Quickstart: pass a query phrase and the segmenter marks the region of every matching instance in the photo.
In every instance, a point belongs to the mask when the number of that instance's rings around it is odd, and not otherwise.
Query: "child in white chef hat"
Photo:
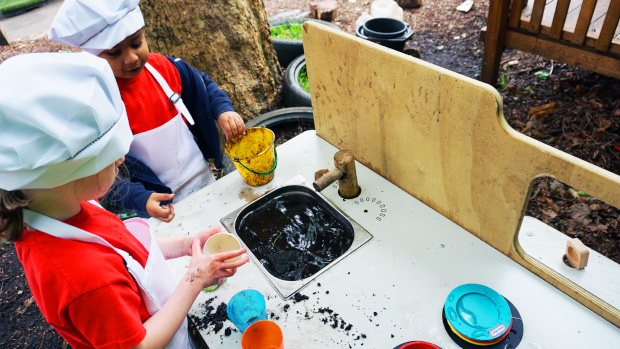
[[[245,253],[244,249],[208,256],[201,252],[206,239],[221,230],[217,228],[203,231],[195,235],[164,238],[152,236],[147,222],[137,218],[123,222],[91,200],[99,198],[110,188],[132,140],[124,106],[110,66],[105,60],[86,53],[40,53],[18,56],[7,60],[0,65],[0,223],[0,239],[13,241],[35,300],[46,319],[73,348],[115,347],[127,348],[136,346],[190,348],[186,315],[201,290],[235,274],[236,268],[248,261],[247,255],[237,261],[225,261]],[[188,271],[177,286],[164,259],[192,255]]]
[[[108,61],[117,79],[123,100],[126,105],[130,126],[135,137],[130,148],[126,164],[129,170],[131,183],[117,186],[110,197],[119,201],[124,208],[133,209],[142,217],[152,216],[167,222],[175,216],[172,204],[166,205],[172,198],[176,202],[215,181],[214,177],[206,160],[214,157],[216,167],[222,168],[219,138],[214,119],[218,123],[227,139],[240,138],[245,132],[245,126],[242,118],[235,112],[227,95],[205,73],[200,73],[181,60],[150,52],[143,32],[144,20],[139,7],[139,0],[65,0],[52,25],[49,35],[50,40],[81,48]]]

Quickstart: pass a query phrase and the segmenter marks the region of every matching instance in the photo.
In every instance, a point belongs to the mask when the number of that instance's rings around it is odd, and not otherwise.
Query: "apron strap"
[[[166,81],[157,70],[153,67],[147,62],[145,66],[159,84],[164,92],[167,96],[170,101],[174,104],[178,112],[182,114],[191,125],[194,125],[195,123],[189,111],[184,104],[179,94],[175,92],[171,89]]]
[[[25,208],[24,207],[23,212],[24,221],[33,228],[46,233],[57,238],[80,241],[88,243],[93,243],[109,247],[119,254],[124,260],[128,271],[134,278],[144,293],[153,301],[153,298],[142,284],[142,281],[147,279],[146,273],[142,265],[138,262],[128,253],[120,249],[116,248],[104,239],[98,236],[81,229]]]

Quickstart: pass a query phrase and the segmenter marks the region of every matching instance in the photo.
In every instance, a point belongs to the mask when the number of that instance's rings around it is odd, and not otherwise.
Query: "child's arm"
[[[183,321],[196,298],[203,288],[216,284],[221,284],[224,278],[233,276],[238,268],[248,261],[248,257],[244,256],[238,261],[225,261],[243,254],[247,251],[243,249],[206,256],[202,254],[200,239],[194,239],[191,251],[192,258],[189,269],[169,299],[162,308],[143,324],[147,331],[146,336],[137,348],[162,348],[168,343]]]
[[[195,239],[199,240],[199,247],[202,249],[208,238],[217,233],[222,232],[222,230],[219,226],[215,226],[202,231],[194,235],[155,237],[165,259],[169,259],[178,258],[178,257],[192,255],[192,246]]]

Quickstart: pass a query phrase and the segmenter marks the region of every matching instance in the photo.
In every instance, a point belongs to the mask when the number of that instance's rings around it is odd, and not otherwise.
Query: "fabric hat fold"
[[[115,78],[107,61],[86,53],[34,53],[13,57],[0,64],[0,144],[0,188],[6,190],[54,188],[74,180],[96,174],[126,154],[133,137],[130,130],[125,109]]]
[[[76,47],[80,47],[85,51],[95,55],[99,54],[105,50],[111,49],[127,37],[144,27],[144,19],[139,7],[139,0],[65,0],[58,12],[53,22],[48,35],[50,40]]]

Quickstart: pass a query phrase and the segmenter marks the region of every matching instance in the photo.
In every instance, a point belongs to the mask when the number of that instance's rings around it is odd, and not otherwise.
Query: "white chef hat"
[[[109,64],[105,60],[86,53],[34,53],[13,57],[0,64],[0,188],[6,190],[54,188],[74,180],[96,174],[126,154],[133,138],[128,122],[126,113],[115,78]]]
[[[102,51],[111,49],[127,37],[144,27],[144,20],[139,7],[139,0],[65,0],[58,12],[53,22],[48,35],[50,40],[76,47],[80,47],[85,51],[98,56]]]

